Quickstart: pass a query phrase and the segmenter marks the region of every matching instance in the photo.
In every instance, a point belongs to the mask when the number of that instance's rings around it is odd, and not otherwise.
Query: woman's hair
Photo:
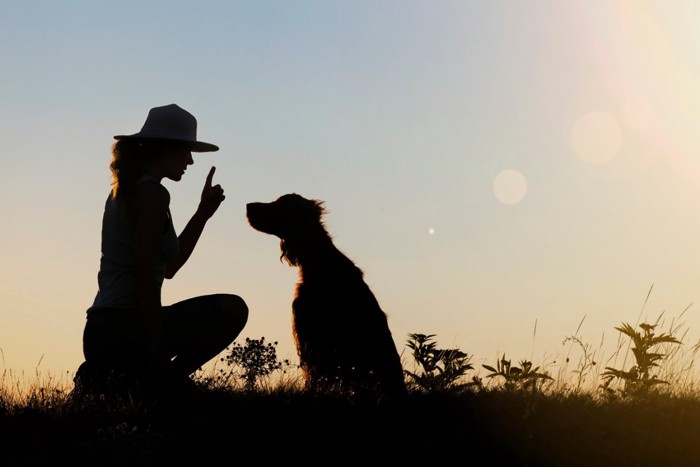
[[[147,165],[167,154],[170,150],[186,145],[186,143],[169,140],[147,139],[121,139],[112,144],[112,156],[110,166],[112,177],[112,193],[114,198],[129,194],[133,191],[135,184]]]

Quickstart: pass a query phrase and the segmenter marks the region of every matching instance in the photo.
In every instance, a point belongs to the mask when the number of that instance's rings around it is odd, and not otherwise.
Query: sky
[[[195,210],[208,170],[216,165],[214,180],[225,189],[226,199],[208,225],[187,265],[163,287],[163,304],[216,292],[240,294],[251,309],[248,324],[239,337],[277,342],[278,357],[296,359],[291,333],[291,302],[298,272],[279,260],[279,240],[251,229],[245,217],[246,202],[269,201],[291,191],[327,203],[326,224],[338,247],[360,267],[386,314],[399,352],[410,356],[405,344],[409,333],[434,334],[439,347],[463,349],[477,365],[503,356],[551,366],[571,349],[562,342],[572,334],[609,356],[619,337],[615,326],[657,321],[685,330],[684,347],[691,348],[700,334],[700,227],[700,139],[697,129],[700,106],[700,3],[693,1],[410,1],[125,1],[117,2],[0,0],[0,219],[0,357],[3,371],[71,373],[82,361],[82,330],[97,287],[102,209],[110,188],[109,158],[114,135],[137,133],[151,107],[176,103],[198,117],[198,139],[220,145],[218,153],[198,154],[181,182],[164,181],[178,232]]]

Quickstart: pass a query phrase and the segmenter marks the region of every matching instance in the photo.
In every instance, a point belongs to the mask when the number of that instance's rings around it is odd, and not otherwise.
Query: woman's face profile
[[[167,150],[162,159],[162,165],[165,177],[174,181],[180,181],[188,166],[194,163],[191,152],[190,147],[176,147]]]

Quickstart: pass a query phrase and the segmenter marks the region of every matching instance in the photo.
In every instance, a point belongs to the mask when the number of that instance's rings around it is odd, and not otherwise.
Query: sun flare
[[[496,197],[502,204],[513,205],[520,203],[524,198],[528,189],[527,180],[521,172],[513,169],[508,169],[499,173],[495,178],[493,184],[493,190]]]

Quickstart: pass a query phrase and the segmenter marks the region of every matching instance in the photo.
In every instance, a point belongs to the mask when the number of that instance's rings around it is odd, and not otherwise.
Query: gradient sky
[[[578,335],[593,346],[616,344],[618,324],[680,316],[689,331],[684,340],[688,348],[698,340],[700,315],[693,303],[700,300],[700,139],[697,129],[700,106],[700,4],[695,1],[258,1],[0,1],[0,162],[0,346],[4,370],[73,372],[82,360],[81,338],[86,312],[96,293],[102,207],[110,188],[109,153],[114,135],[138,132],[149,108],[176,102],[199,118],[199,139],[220,145],[219,153],[198,155],[182,182],[163,181],[172,196],[171,209],[179,232],[194,211],[209,167],[217,166],[214,181],[224,187],[227,197],[185,268],[164,286],[164,303],[215,292],[239,293],[252,311],[242,336],[277,341],[279,356],[295,358],[291,336],[291,302],[297,271],[280,262],[278,240],[250,229],[245,218],[245,204],[293,192],[327,201],[327,225],[338,246],[360,266],[386,313],[400,352],[409,333],[435,334],[441,347],[458,347],[482,363],[501,356],[550,363],[566,350],[562,343],[583,322]]]

